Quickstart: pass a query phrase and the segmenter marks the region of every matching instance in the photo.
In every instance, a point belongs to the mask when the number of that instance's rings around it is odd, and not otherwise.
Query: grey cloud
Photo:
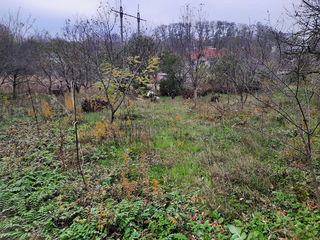
[[[193,9],[198,9],[200,4],[203,4],[203,9],[206,13],[208,20],[222,20],[231,21],[239,23],[254,23],[258,21],[265,22],[270,18],[273,22],[282,17],[285,12],[285,8],[292,9],[292,3],[298,4],[301,0],[191,0],[187,1],[183,0],[123,0],[124,7],[125,11],[131,14],[136,14],[138,3],[140,6],[141,16],[148,20],[147,26],[154,26],[160,24],[164,24],[172,22],[179,21],[183,7],[188,2]],[[24,14],[30,14],[37,19],[36,24],[38,28],[46,28],[52,33],[59,31],[63,25],[65,19],[77,15],[90,17],[95,14],[95,10],[99,3],[99,0],[58,0],[54,1],[50,0],[1,0],[1,7],[0,14],[4,15],[9,9],[14,10],[21,7]],[[118,5],[115,0],[108,1],[111,5]],[[60,6],[54,6],[53,3],[62,5]],[[133,24],[133,20],[128,20]]]

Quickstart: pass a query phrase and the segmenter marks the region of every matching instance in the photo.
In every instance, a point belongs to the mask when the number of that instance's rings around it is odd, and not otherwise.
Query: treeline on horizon
[[[103,61],[111,62],[118,65],[129,56],[138,56],[142,59],[147,59],[154,55],[160,55],[164,52],[170,52],[177,58],[181,69],[182,61],[189,61],[190,55],[208,47],[215,48],[222,52],[233,52],[248,46],[248,41],[256,41],[270,52],[274,42],[274,30],[269,26],[258,23],[254,25],[238,24],[225,21],[210,21],[196,18],[192,24],[190,11],[185,12],[181,22],[157,26],[148,34],[143,33],[139,35],[132,29],[125,28],[125,39],[122,45],[119,34],[118,20],[110,11],[107,6],[98,11],[96,17],[89,19],[66,20],[65,25],[60,33],[53,37],[47,32],[32,34],[32,22],[30,18],[23,20],[20,11],[2,20],[0,27],[0,86],[6,86],[12,90],[12,97],[16,97],[19,88],[26,89],[25,84],[32,76],[36,81],[36,85],[45,88],[50,95],[53,89],[71,89],[71,82],[77,82],[76,87],[78,91],[82,87],[87,89],[100,78],[99,69]],[[180,68],[179,79],[186,78],[186,73],[182,73]],[[57,87],[56,81],[60,81]]]

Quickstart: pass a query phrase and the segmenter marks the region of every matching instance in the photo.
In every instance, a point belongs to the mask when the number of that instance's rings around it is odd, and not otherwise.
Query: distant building
[[[158,73],[156,74],[152,77],[151,82],[148,86],[151,90],[157,93],[160,91],[160,82],[167,77],[167,74],[165,73]]]
[[[200,60],[198,61],[202,62],[209,62],[211,60],[217,59],[221,58],[222,55],[221,54],[217,49],[212,47],[209,47],[197,52],[192,53],[190,57],[192,61]]]
[[[191,88],[192,88],[192,76],[194,72],[199,70],[199,65],[203,64],[209,67],[211,61],[218,59],[222,57],[222,52],[215,48],[211,47],[207,47],[199,51],[197,51],[191,54],[190,57],[186,63],[186,68],[188,73],[190,74],[186,74],[185,84]]]

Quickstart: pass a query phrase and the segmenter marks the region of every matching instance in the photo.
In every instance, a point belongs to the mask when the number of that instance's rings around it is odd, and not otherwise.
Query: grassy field
[[[258,108],[249,100],[242,110],[236,103],[236,98],[232,96],[228,105],[226,96],[221,96],[220,103],[212,103],[205,97],[196,103],[178,98],[174,100],[163,98],[156,104],[146,100],[129,101],[120,111],[114,124],[108,124],[108,111],[81,114],[79,129],[81,163],[88,187],[85,188],[77,167],[75,149],[75,131],[71,114],[61,110],[64,102],[37,96],[38,124],[35,120],[29,101],[24,99],[11,101],[2,96],[1,102],[0,153],[0,239],[320,239],[320,215],[315,205],[310,176],[298,152],[288,149],[283,140],[296,141],[294,129],[290,129],[282,119],[268,108]],[[45,100],[50,105],[50,113],[47,117],[41,116],[41,104]],[[316,165],[319,177],[320,166]]]

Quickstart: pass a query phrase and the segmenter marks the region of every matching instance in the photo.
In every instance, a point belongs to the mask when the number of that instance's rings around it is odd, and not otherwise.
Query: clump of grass
[[[67,92],[65,95],[65,106],[68,111],[73,111],[74,107],[73,96],[72,97],[72,92],[70,91],[71,92]]]
[[[49,103],[45,101],[46,102],[42,102],[41,109],[41,113],[43,117],[48,118],[51,114]]]

